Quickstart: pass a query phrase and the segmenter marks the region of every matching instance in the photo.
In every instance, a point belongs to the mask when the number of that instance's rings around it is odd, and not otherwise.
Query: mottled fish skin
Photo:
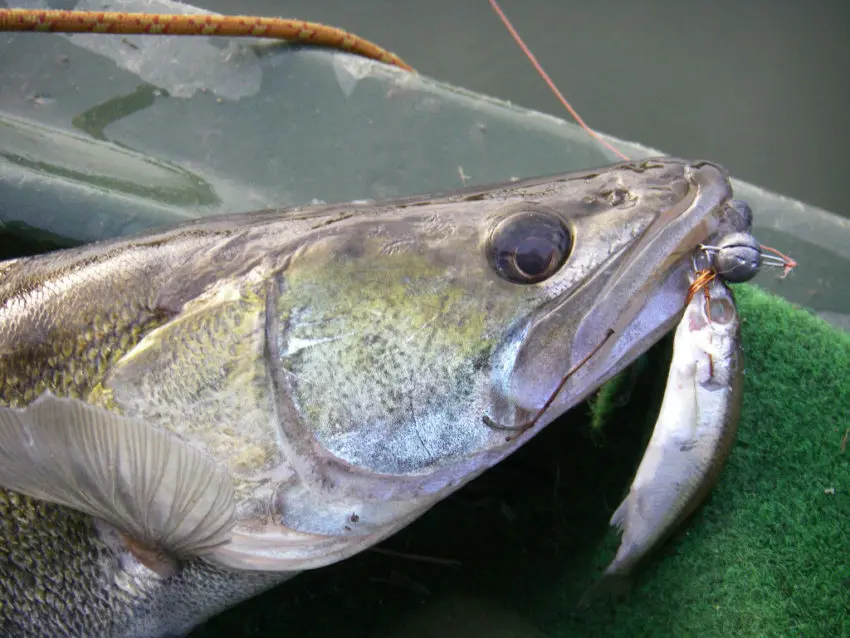
[[[207,618],[306,569],[332,563],[376,543],[515,450],[556,417],[578,403],[666,334],[681,314],[691,253],[698,244],[746,226],[728,203],[732,193],[725,173],[713,164],[666,158],[436,197],[263,212],[200,221],[173,229],[0,264],[0,406],[25,409],[46,392],[88,403],[163,430],[201,450],[233,476],[239,521],[229,541],[211,557],[180,560],[176,574],[166,577],[145,565],[118,530],[98,519],[0,488],[0,636],[139,636],[181,635]],[[556,274],[533,286],[512,284],[495,273],[486,255],[493,224],[529,209],[557,217],[574,234],[571,255]],[[610,327],[615,335],[573,379],[535,427],[510,440],[481,422],[485,414],[502,424],[518,425],[540,408],[567,369],[594,349]]]
[[[611,525],[622,531],[621,543],[615,557],[600,579],[584,596],[578,606],[583,607],[605,594],[626,594],[636,567],[655,549],[693,512],[714,486],[735,438],[742,401],[743,365],[739,337],[739,323],[733,293],[718,277],[708,284],[709,303],[701,290],[691,300],[675,332],[673,356],[660,412],[651,437],[628,494],[611,518]]]

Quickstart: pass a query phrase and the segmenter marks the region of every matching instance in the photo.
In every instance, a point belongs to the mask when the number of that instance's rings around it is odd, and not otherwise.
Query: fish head
[[[662,337],[682,315],[694,250],[702,243],[745,223],[728,203],[732,192],[725,174],[717,165],[661,159],[453,194],[442,198],[412,199],[354,209],[307,234],[276,273],[266,310],[266,355],[275,396],[279,443],[289,473],[271,500],[276,525],[325,538],[360,537],[362,543],[299,553],[298,567],[330,563],[384,537],[518,448],[541,428],[578,403]],[[243,537],[243,547],[252,544],[257,555],[273,556],[269,546]],[[569,369],[590,356],[559,392],[555,392]]]
[[[494,189],[468,192],[442,199],[412,200],[329,229],[299,246],[279,276],[268,339],[285,431],[326,459],[363,472],[408,479],[410,494],[439,490],[468,476],[472,458],[480,470],[574,405],[659,339],[682,314],[693,251],[730,221],[730,188],[724,172],[713,164],[690,164],[677,160],[655,160],[555,178],[529,180]],[[528,422],[550,398],[568,370],[599,347],[588,363],[581,367],[530,432],[506,442],[505,432],[486,426],[483,416],[511,428]],[[443,471],[460,462],[463,476]]]

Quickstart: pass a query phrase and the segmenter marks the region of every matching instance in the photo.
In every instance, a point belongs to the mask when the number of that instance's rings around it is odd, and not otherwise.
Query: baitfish
[[[211,616],[304,570],[333,564],[382,541],[509,454],[637,358],[673,327],[682,315],[692,256],[699,246],[748,229],[751,221],[734,206],[726,173],[714,164],[664,158],[432,197],[266,211],[193,222],[177,228],[0,263],[0,633],[5,636],[157,637],[182,634]]]
[[[743,366],[739,340],[739,321],[732,293],[722,279],[716,278],[706,285],[706,297],[701,290],[692,297],[674,334],[673,354],[663,400],[653,432],[628,494],[611,518],[611,524],[622,532],[621,543],[615,557],[602,576],[582,598],[578,607],[584,607],[605,593],[626,593],[635,568],[684,521],[707,495],[715,483],[735,437],[742,401]]]

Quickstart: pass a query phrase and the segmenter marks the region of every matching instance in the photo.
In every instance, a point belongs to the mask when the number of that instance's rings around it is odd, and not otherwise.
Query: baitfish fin
[[[75,399],[58,398],[48,392],[24,409],[0,407],[0,486],[39,499],[69,507],[105,521],[121,532],[129,550],[142,562],[164,575],[173,559],[202,554],[228,541],[235,522],[235,491],[229,474],[202,453],[168,432],[159,430],[140,420],[122,416]]]
[[[619,601],[628,599],[632,590],[633,582],[632,578],[628,574],[618,573],[606,573],[601,577],[584,593],[576,606],[576,611],[580,611],[588,608],[594,603],[598,601],[610,600]]]
[[[576,611],[580,611],[588,608],[597,601],[611,600],[618,601],[628,599],[633,585],[633,580],[629,574],[615,571],[609,568],[590,588],[585,591],[576,606]],[[629,513],[629,495],[622,502],[614,512],[610,520],[610,525],[620,532],[626,529]]]
[[[610,526],[617,528],[618,531],[622,532],[625,528],[627,521],[629,500],[627,496],[614,512],[610,520]]]

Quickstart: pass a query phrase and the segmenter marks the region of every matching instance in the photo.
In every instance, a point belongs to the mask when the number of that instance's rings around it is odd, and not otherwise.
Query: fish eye
[[[538,283],[552,276],[563,266],[572,248],[572,237],[570,231],[558,217],[550,213],[539,211],[521,211],[503,219],[492,229],[488,244],[488,257],[493,268],[505,279],[513,283],[526,284]]]

